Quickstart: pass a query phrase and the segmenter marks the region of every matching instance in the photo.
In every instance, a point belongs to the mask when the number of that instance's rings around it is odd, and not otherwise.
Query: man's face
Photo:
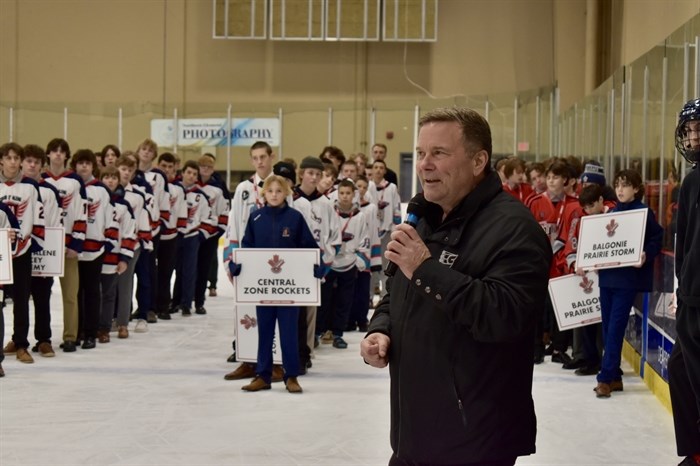
[[[119,181],[122,186],[125,186],[129,184],[132,178],[135,171],[135,167],[130,167],[126,165],[121,165],[118,167],[119,175]]]
[[[338,200],[340,205],[346,207],[351,206],[353,201],[354,195],[354,191],[352,188],[345,186],[341,186],[338,190]]]
[[[264,178],[268,176],[272,170],[272,157],[267,153],[266,149],[262,148],[258,148],[251,151],[250,158],[251,156],[251,162],[259,177]]]
[[[460,203],[462,199],[476,187],[477,183],[476,177],[482,174],[488,158],[484,150],[473,154],[467,153],[462,137],[461,127],[455,122],[431,122],[421,127],[418,138],[417,151],[418,160],[417,165],[417,173],[421,182],[426,200],[440,205],[445,212],[449,212]]]
[[[155,151],[150,147],[146,147],[144,146],[139,149],[139,150],[137,155],[140,162],[148,164],[151,163],[156,154],[155,155]]]
[[[50,151],[47,155],[48,159],[49,159],[50,163],[64,165],[67,156],[66,152],[60,149]]]
[[[324,171],[320,181],[319,180],[317,188],[320,192],[324,193],[328,191],[334,184],[336,178],[332,175],[330,171]]]
[[[183,184],[188,187],[193,185],[197,182],[199,173],[197,170],[191,167],[186,167],[182,174]]]
[[[111,175],[106,175],[102,177],[102,181],[105,186],[107,186],[108,189],[113,192],[116,190],[119,185],[119,179],[117,176]]]
[[[39,177],[41,171],[42,165],[41,161],[34,157],[25,157],[21,164],[22,170],[24,175],[30,178],[35,179]]]
[[[323,175],[321,170],[314,168],[305,168],[302,172],[300,182],[302,188],[307,190],[316,189]]]
[[[384,160],[386,156],[386,151],[383,147],[379,146],[374,146],[372,149],[373,160]]]
[[[117,155],[116,154],[112,149],[108,149],[103,158],[103,165],[106,166],[114,166],[117,159]]]
[[[344,164],[342,168],[342,173],[344,178],[348,178],[354,181],[356,180],[358,174],[356,165],[348,164]]]
[[[548,172],[546,177],[546,181],[547,189],[550,194],[558,196],[563,192],[565,187],[568,180],[560,175],[557,175],[552,172]]]
[[[92,176],[93,170],[93,164],[88,161],[82,161],[78,163],[77,162],[75,172],[84,180],[88,180]]]
[[[2,158],[2,171],[4,175],[8,178],[14,178],[19,172],[21,165],[21,159],[19,155],[13,150],[9,150]]]
[[[174,178],[175,172],[175,164],[163,160],[159,162],[158,167],[160,170],[164,172],[168,180],[172,180]]]

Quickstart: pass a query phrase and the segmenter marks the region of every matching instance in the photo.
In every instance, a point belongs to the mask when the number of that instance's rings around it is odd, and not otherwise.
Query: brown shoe
[[[34,363],[34,360],[30,353],[28,352],[26,348],[17,348],[16,355],[17,360],[21,361],[20,362],[29,364]]]
[[[129,332],[127,326],[118,326],[118,331],[117,329],[118,334],[118,338],[123,339],[125,339],[129,337]]]
[[[619,391],[623,391],[623,384],[622,380],[617,380],[619,381],[612,381],[610,384],[611,390],[612,392]]]
[[[224,378],[226,380],[237,380],[255,377],[256,376],[255,367],[252,363],[248,363],[244,362],[237,368],[233,371],[225,375]]]
[[[3,349],[4,354],[14,354],[17,352],[17,348],[15,345],[14,341],[10,340]]]
[[[298,382],[296,377],[291,377],[287,379],[286,384],[286,388],[289,393],[302,393],[302,389]]]
[[[594,388],[595,394],[596,392],[596,397],[601,398],[610,398],[611,394],[611,385],[607,383],[599,382],[597,386]]]
[[[110,341],[110,336],[108,331],[102,330],[98,330],[97,335],[97,340],[101,343],[109,343]]]
[[[42,342],[37,345],[37,350],[42,357],[55,357],[55,353],[53,349],[51,344],[48,342]]]
[[[209,289],[209,296],[212,297],[216,297],[217,295],[217,289],[212,287],[210,288]]]
[[[333,334],[331,330],[328,330],[322,335],[320,340],[322,344],[332,344],[334,339]]]
[[[245,391],[254,392],[262,390],[267,390],[271,388],[271,385],[263,380],[261,377],[255,377],[250,383],[240,388]]]
[[[273,367],[271,377],[271,382],[274,383],[280,382],[284,380],[284,370],[282,366],[280,365],[273,365]]]

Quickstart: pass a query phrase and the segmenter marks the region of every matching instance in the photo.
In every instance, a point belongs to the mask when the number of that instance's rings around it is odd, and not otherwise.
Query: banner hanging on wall
[[[211,118],[209,119],[151,119],[151,138],[160,146],[189,146],[193,147],[214,146],[227,146],[227,118]],[[280,138],[280,126],[278,118],[233,118],[230,134],[230,145],[249,147],[257,141],[264,141],[274,147],[279,146]]]

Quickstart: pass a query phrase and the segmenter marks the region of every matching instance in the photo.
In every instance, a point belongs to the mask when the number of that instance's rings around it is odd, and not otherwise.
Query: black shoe
[[[172,319],[170,313],[171,312],[161,312],[157,314],[158,320],[170,320]]]
[[[311,367],[313,366],[311,360],[306,361],[306,365],[305,363],[307,369],[313,368]]]
[[[86,337],[84,341],[81,346],[82,349],[92,349],[96,347],[96,343],[95,338],[90,337]]]
[[[584,376],[597,375],[600,370],[600,365],[596,364],[592,365],[586,365],[577,369],[576,368],[575,374],[580,376]]]
[[[359,324],[358,325],[358,331],[363,332],[367,332],[368,330],[368,323],[361,323]]]
[[[71,341],[64,341],[60,346],[63,350],[63,352],[75,352],[76,350],[76,343]]]
[[[148,324],[157,323],[158,319],[156,313],[153,311],[148,311],[146,320]]]
[[[545,352],[545,350],[543,345],[538,345],[536,346],[535,346],[533,363],[536,365],[541,364],[544,362]]]
[[[302,376],[307,374],[307,370],[305,364],[301,364],[299,370],[299,376]]]
[[[182,307],[181,309],[180,307],[183,316],[190,316],[192,315],[191,310],[190,308],[186,308]]]
[[[138,319],[139,317],[139,310],[137,309],[130,314],[129,320],[131,321],[134,319]]]
[[[551,362],[555,362],[565,364],[573,362],[572,358],[566,353],[564,352],[557,352],[552,354]]]
[[[238,362],[237,361],[236,356],[236,353],[234,352],[228,357],[227,362],[232,363]]]
[[[568,370],[572,370],[581,368],[587,365],[586,361],[582,359],[575,359],[577,360],[573,360],[569,363],[564,363],[562,367],[563,369]]]
[[[553,345],[551,343],[544,351],[544,355],[546,356],[550,356],[553,355],[554,349]]]
[[[357,326],[354,324],[348,324],[345,329],[346,332],[351,332],[357,330]]]
[[[206,309],[202,306],[198,306],[200,307],[196,307],[195,312],[195,313],[199,315],[203,315],[207,314],[207,313]]]

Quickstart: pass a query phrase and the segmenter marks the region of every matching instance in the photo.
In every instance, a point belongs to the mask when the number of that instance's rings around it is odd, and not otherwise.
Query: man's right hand
[[[388,362],[388,353],[390,345],[390,339],[387,335],[380,333],[372,333],[362,340],[360,345],[361,355],[368,364],[377,368],[383,368],[387,366]]]

